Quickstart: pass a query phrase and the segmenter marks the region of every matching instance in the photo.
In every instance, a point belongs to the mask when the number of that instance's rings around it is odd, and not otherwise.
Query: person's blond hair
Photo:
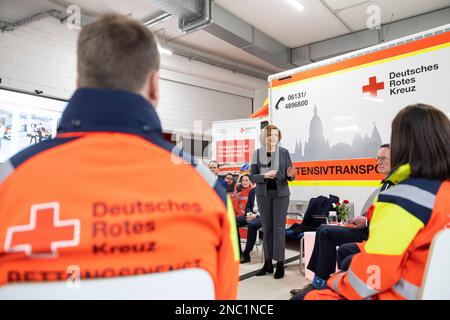
[[[268,125],[261,130],[260,140],[263,145],[267,144],[266,143],[266,139],[271,135],[272,130],[277,130],[279,135],[278,141],[281,141],[282,137],[282,134],[279,128],[274,125]]]

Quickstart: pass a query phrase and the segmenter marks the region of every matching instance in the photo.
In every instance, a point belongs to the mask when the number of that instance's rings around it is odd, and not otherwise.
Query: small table
[[[305,275],[305,279],[312,281],[315,274],[311,270],[307,269],[307,265],[308,265],[311,258],[314,247],[315,241],[316,231],[312,231],[310,232],[304,232],[304,236],[300,240],[300,250],[299,269],[301,274]],[[340,226],[345,226],[344,223],[333,224],[333,225]],[[336,271],[339,270],[336,262]],[[304,259],[302,258],[304,254]],[[338,249],[338,246],[335,248]]]

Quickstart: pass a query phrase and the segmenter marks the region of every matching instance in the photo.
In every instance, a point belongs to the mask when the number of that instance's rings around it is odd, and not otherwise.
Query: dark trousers
[[[336,267],[336,261],[337,257],[336,246],[340,246],[347,243],[361,242],[367,240],[368,236],[368,228],[351,228],[329,225],[322,225],[316,230],[315,242],[313,252],[307,268],[315,273],[319,278],[326,280],[330,277],[331,274],[335,273]]]
[[[267,197],[257,196],[258,209],[261,215],[261,219],[264,235],[263,240],[265,260],[270,260],[274,259],[278,262],[283,262],[285,259],[285,232],[287,211],[289,206],[289,196],[282,197],[278,197],[276,190],[268,190]]]
[[[294,230],[288,230],[288,228],[285,232],[286,237],[293,240],[300,240],[304,235],[304,233],[302,232],[294,232]]]
[[[338,250],[337,256],[338,268],[343,271],[348,271],[349,266],[352,258],[355,254],[360,253],[360,250],[356,243],[347,243],[342,245],[341,245]]]
[[[237,228],[247,226],[247,237],[246,246],[244,251],[245,253],[249,253],[252,251],[256,241],[257,237],[257,233],[258,231],[261,227],[261,220],[259,216],[248,223],[246,221],[246,217],[244,216],[239,216],[241,217],[236,217],[236,222]],[[241,240],[238,231],[239,243],[239,247],[242,252],[241,245]]]

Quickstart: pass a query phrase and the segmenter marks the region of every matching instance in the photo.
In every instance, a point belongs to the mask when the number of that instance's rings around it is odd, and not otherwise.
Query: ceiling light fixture
[[[297,10],[299,11],[303,11],[304,10],[304,6],[297,0],[286,0],[287,2]]]
[[[172,51],[166,48],[164,48],[159,45],[158,46],[158,52],[159,50],[160,54],[171,55],[173,54]]]

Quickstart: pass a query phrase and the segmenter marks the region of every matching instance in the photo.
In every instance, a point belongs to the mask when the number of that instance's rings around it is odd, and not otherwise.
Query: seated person
[[[248,174],[243,175],[239,175],[234,188],[233,192],[229,192],[230,197],[232,201],[236,216],[242,216],[246,214],[245,210],[247,203],[248,197],[250,192],[253,187],[253,185]]]
[[[242,183],[241,177],[249,174],[249,165],[248,163],[244,163],[240,169],[239,174],[236,180],[235,181],[234,176],[233,174],[229,172],[224,176],[224,180],[226,184],[226,191],[232,196],[236,189],[239,188],[240,183]]]
[[[285,233],[287,238],[294,240],[299,240],[303,237],[304,233],[302,232],[295,232],[295,230],[287,229],[286,229]]]
[[[211,160],[208,164],[208,166],[212,173],[216,176],[217,180],[222,187],[226,190],[227,189],[227,185],[223,177],[219,175],[220,170],[220,166],[219,162],[215,160]]]
[[[338,269],[342,271],[347,271],[352,258],[355,254],[361,252],[357,243],[347,243],[340,246],[337,251],[337,261]]]
[[[387,189],[390,185],[390,181],[383,182],[383,186],[370,195],[365,204],[362,210],[361,216],[347,222],[353,225],[353,228],[347,227],[343,227],[332,225],[323,225],[318,228],[316,232],[313,252],[307,268],[315,273],[313,283],[306,286],[302,289],[292,289],[290,294],[302,296],[306,293],[304,292],[314,289],[326,288],[326,282],[330,275],[336,272],[336,246],[340,246],[347,243],[361,242],[367,240],[368,236],[368,229],[365,214],[367,210],[373,202],[378,193]],[[378,170],[381,174],[387,175],[390,171],[390,149],[389,144],[385,144],[380,147],[377,158]],[[359,252],[358,246],[354,244],[348,248],[354,249],[352,252],[342,251],[341,256],[345,253],[349,255]]]
[[[241,263],[246,263],[251,261],[250,254],[255,244],[257,237],[257,233],[261,226],[261,220],[260,215],[257,210],[257,206],[255,194],[255,190],[256,189],[252,188],[249,194],[247,204],[245,210],[245,215],[236,218],[237,228],[247,226],[247,239],[245,249],[242,255]],[[241,249],[240,237],[239,238],[239,245]],[[239,237],[239,231],[238,234]]]
[[[224,178],[224,180],[226,184],[226,191],[229,193],[234,191],[235,183],[233,174],[229,173],[227,173]]]
[[[370,223],[369,239],[358,246],[361,252],[354,255],[346,272],[339,272],[330,277],[324,290],[313,290],[307,293],[305,299],[312,300],[340,300],[344,299],[355,300],[369,299],[380,300],[416,300],[420,298],[424,273],[432,240],[439,231],[445,229],[450,223],[450,144],[450,121],[443,112],[431,106],[420,104],[409,106],[401,110],[393,120],[391,137],[392,145],[392,163],[393,173],[386,179],[395,184],[390,189],[379,194],[378,198],[367,213]]]
[[[230,236],[234,227],[230,220],[225,191],[215,183],[214,177],[189,155],[180,156],[180,150],[164,140],[161,122],[156,109],[159,98],[159,69],[160,61],[156,36],[141,23],[126,16],[107,14],[84,26],[78,34],[77,54],[77,88],[64,110],[55,138],[22,150],[0,165],[0,295],[3,300],[12,292],[12,297],[37,298],[42,293],[45,298],[61,299],[82,297],[66,284],[87,283],[94,278],[99,285],[84,298],[97,300],[119,298],[118,292],[137,287],[132,284],[122,287],[100,283],[106,278],[129,277],[129,282],[140,281],[141,274],[154,275],[151,281],[170,283],[173,279],[169,271],[185,269],[191,280],[196,282],[194,269],[211,278],[215,299],[224,300],[237,298],[239,266],[236,257],[238,253]],[[144,298],[144,291],[133,297]],[[154,293],[153,288],[149,288],[150,298]]]

